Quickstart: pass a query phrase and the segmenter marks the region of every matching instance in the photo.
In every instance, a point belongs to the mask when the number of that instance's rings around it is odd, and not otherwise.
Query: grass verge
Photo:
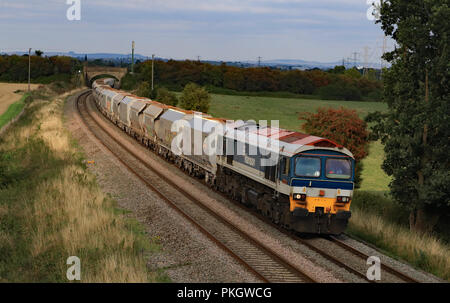
[[[394,202],[387,195],[382,195],[378,192],[362,191],[355,191],[352,207],[352,214],[347,233],[374,245],[382,250],[393,258],[401,259],[424,271],[429,272],[445,280],[450,281],[450,246],[437,236],[429,234],[420,234],[410,231],[408,227],[408,210]]]
[[[9,106],[6,112],[1,115],[0,116],[0,129],[17,116],[22,110],[25,106],[27,98],[31,95],[27,94],[24,94],[20,100],[14,103]]]
[[[100,190],[93,175],[87,172],[83,155],[63,125],[63,111],[64,98],[57,97],[33,101],[19,121],[0,138],[0,282],[67,282],[66,272],[69,267],[66,263],[67,257],[76,256],[81,259],[81,282],[149,282],[169,281],[163,272],[149,272],[146,267],[146,257],[160,249],[158,242],[149,240],[143,228],[136,220],[128,218],[124,211],[118,209],[115,202]]]
[[[363,168],[361,178],[362,176],[362,180],[360,190],[373,192],[375,191],[381,194],[385,193],[389,191],[389,185],[391,178],[383,170],[381,166],[384,160],[384,146],[380,141],[370,142],[369,151],[369,155],[362,160]]]

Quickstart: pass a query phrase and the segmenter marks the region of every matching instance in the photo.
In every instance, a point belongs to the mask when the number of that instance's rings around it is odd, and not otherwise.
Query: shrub
[[[190,83],[185,86],[182,95],[180,99],[180,106],[187,110],[192,110],[207,113],[209,109],[211,98],[208,92],[204,88],[197,85],[193,83]]]
[[[149,83],[144,81],[140,83],[137,89],[136,94],[137,95],[141,97],[150,98],[151,96],[151,89]]]
[[[136,89],[139,85],[140,80],[141,76],[140,75],[127,73],[121,80],[121,88],[125,90],[132,90]]]
[[[323,137],[334,141],[350,150],[353,154],[357,163],[357,166],[355,179],[356,187],[359,187],[361,180],[360,174],[362,170],[359,162],[368,155],[369,139],[369,133],[367,130],[367,125],[365,121],[359,118],[355,110],[352,110],[341,107],[340,109],[326,108],[319,108],[317,113],[301,113],[299,119],[307,121],[303,125],[304,130],[310,134]]]
[[[400,225],[406,227],[408,227],[409,214],[408,210],[401,206],[392,199],[387,193],[371,191],[364,191],[358,190],[354,192],[352,204],[352,209],[357,208],[363,212],[373,214],[381,217],[388,222]]]
[[[157,97],[156,97],[159,102],[163,103],[168,105],[175,106],[178,104],[178,99],[176,95],[168,90],[167,88],[163,87],[157,89]]]

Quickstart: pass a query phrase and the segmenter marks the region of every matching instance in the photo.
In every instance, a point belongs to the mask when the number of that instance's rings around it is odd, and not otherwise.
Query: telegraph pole
[[[135,45],[135,41],[132,41],[132,57],[131,70],[132,75],[134,72],[134,53]]]
[[[258,66],[262,65],[261,64],[261,60],[262,58],[260,55],[258,58]]]
[[[29,48],[29,62],[28,77],[28,91],[30,94],[30,89],[31,73],[31,48]]]
[[[154,59],[155,55],[153,53],[152,55],[152,75],[151,88],[152,92],[154,89]]]

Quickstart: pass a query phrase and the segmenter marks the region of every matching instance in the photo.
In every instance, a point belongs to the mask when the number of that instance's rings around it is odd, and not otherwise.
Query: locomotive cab
[[[298,154],[288,160],[282,161],[281,173],[280,178],[282,182],[290,186],[290,195],[289,199],[292,218],[291,222],[294,226],[294,229],[314,233],[324,233],[339,234],[344,231],[351,215],[350,208],[354,186],[355,162],[353,158],[345,154],[332,150],[310,150]]]

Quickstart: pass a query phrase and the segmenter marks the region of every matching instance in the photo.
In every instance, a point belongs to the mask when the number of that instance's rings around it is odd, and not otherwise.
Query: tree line
[[[373,73],[369,73],[369,77],[364,77],[356,68],[346,70],[344,66],[326,71],[317,69],[304,71],[300,70],[282,70],[266,67],[242,68],[233,66],[229,66],[224,63],[217,65],[196,61],[156,60],[154,64],[154,81],[161,86],[166,86],[173,90],[181,91],[188,83],[194,83],[198,85],[207,87],[210,91],[218,88],[221,89],[242,92],[287,92],[295,94],[316,95],[324,99],[345,100],[364,100],[379,101],[382,94],[382,83],[374,78]],[[128,75],[123,83],[126,89],[135,89],[141,81],[151,82],[152,68],[152,61],[136,63],[134,75]]]
[[[47,78],[58,75],[72,75],[79,72],[77,71],[82,69],[82,63],[78,60],[71,57],[62,56],[42,57],[42,52],[37,50],[35,55],[31,56],[31,80],[44,80]],[[28,55],[21,56],[15,55],[2,55],[0,58],[0,81],[9,82],[26,82],[28,79],[28,68],[29,60]]]

